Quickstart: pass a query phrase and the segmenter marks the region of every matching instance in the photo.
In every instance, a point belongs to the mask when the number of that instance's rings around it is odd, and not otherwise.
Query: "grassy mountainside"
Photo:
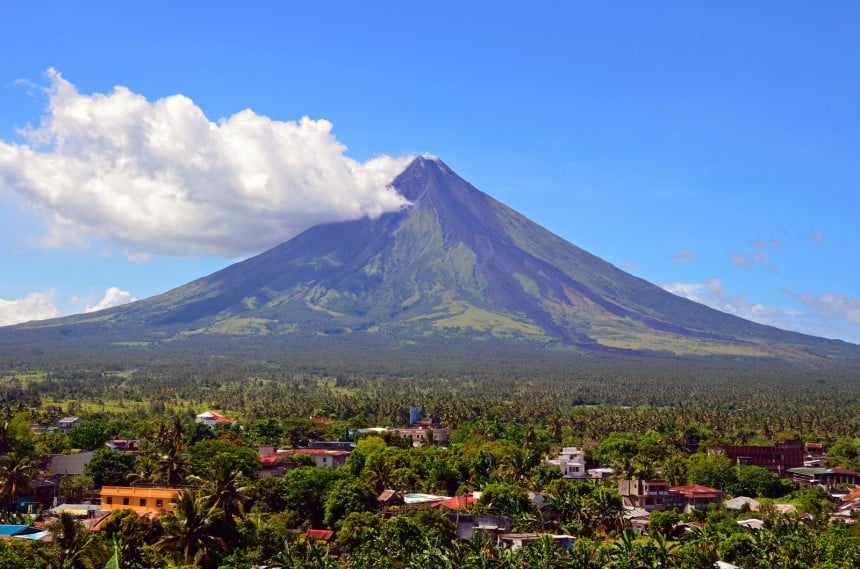
[[[784,331],[746,321],[678,297],[626,273],[567,242],[471,186],[438,160],[419,157],[392,183],[412,204],[402,211],[371,219],[317,226],[264,253],[156,297],[93,314],[22,325],[0,331],[0,346],[78,342],[150,345],[154,343],[219,344],[265,338],[265,343],[298,344],[323,336],[343,335],[357,345],[418,342],[433,336],[569,346],[590,351],[708,356],[860,359],[860,347]]]

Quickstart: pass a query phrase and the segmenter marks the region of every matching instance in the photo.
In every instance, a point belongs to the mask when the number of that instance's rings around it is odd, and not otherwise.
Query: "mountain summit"
[[[805,357],[809,355],[857,358],[857,349],[843,342],[824,340],[756,324],[686,300],[624,272],[553,234],[467,183],[437,158],[418,156],[391,184],[411,203],[400,211],[378,217],[316,226],[272,249],[159,296],[97,313],[17,326],[17,331],[40,331],[39,337],[101,336],[112,341],[149,342],[203,335],[276,337],[288,344],[292,339],[335,334],[371,336],[382,341],[418,341],[429,336],[486,338],[571,346],[589,350],[702,355]]]

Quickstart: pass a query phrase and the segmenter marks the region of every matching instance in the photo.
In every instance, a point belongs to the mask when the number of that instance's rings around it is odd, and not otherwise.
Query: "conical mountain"
[[[268,251],[159,296],[104,312],[15,327],[67,337],[81,335],[133,341],[206,335],[282,337],[283,342],[320,335],[349,334],[393,341],[414,340],[435,336],[489,338],[576,346],[590,350],[712,355],[796,357],[810,355],[858,358],[859,348],[843,342],[824,340],[756,324],[681,298],[626,273],[553,234],[465,182],[438,159],[419,156],[391,184],[412,204],[400,211],[369,219],[316,226]]]

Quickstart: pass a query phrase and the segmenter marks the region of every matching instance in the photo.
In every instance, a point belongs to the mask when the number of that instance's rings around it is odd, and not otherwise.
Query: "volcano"
[[[332,335],[378,342],[417,342],[438,336],[565,347],[590,351],[699,356],[860,359],[860,348],[843,342],[817,338],[753,323],[677,296],[632,275],[571,244],[470,185],[437,158],[417,157],[391,184],[411,204],[399,211],[374,218],[314,226],[282,245],[158,296],[101,312],[15,326],[0,330],[0,347],[30,342],[55,343],[84,338],[107,345],[184,341],[190,338],[259,338],[284,344]]]

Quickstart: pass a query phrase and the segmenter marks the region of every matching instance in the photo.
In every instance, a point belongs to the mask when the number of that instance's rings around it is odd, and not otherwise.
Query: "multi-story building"
[[[709,452],[723,452],[735,465],[746,466],[753,465],[765,468],[782,476],[791,468],[804,467],[805,452],[803,440],[783,440],[775,442],[773,446],[742,445],[738,446],[729,445],[708,447]]]
[[[641,508],[647,511],[657,510],[662,511],[670,509],[681,509],[684,505],[682,495],[676,492],[672,492],[668,483],[663,480],[618,480],[618,491],[622,498],[624,506],[631,508]]]
[[[560,469],[563,478],[568,479],[584,479],[589,477],[586,466],[584,451],[576,447],[564,447],[557,458],[546,459],[545,463],[556,467]]]

